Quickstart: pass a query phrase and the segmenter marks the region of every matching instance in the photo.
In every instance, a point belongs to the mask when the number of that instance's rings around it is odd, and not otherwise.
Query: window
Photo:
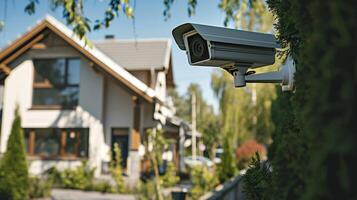
[[[35,75],[34,79],[33,100],[33,108],[39,108],[43,107],[46,108],[50,107],[57,108],[72,109],[78,105],[79,92],[80,66],[80,59],[74,58],[63,58],[59,59],[35,59],[34,62]]]
[[[43,158],[79,158],[88,156],[88,144],[89,138],[88,129],[82,128],[61,129],[57,128],[36,128],[34,129],[25,129],[25,141],[27,154],[30,156],[37,156]]]

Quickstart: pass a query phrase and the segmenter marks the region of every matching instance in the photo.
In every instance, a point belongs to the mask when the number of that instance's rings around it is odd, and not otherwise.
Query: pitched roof
[[[167,39],[147,39],[127,40],[107,39],[105,40],[93,41],[93,42],[97,48],[107,55],[113,60],[128,70],[156,69],[168,69],[170,64],[171,50],[171,40]]]
[[[30,49],[35,43],[43,38],[43,32],[45,29],[49,29],[71,45],[80,52],[93,62],[115,78],[122,82],[126,86],[135,93],[139,95],[149,102],[153,102],[155,99],[163,102],[153,89],[152,89],[145,84],[127,71],[120,65],[98,49],[94,46],[93,48],[86,46],[84,41],[79,39],[72,31],[63,24],[50,15],[48,15],[34,27],[24,34],[18,39],[11,43],[4,49],[0,53],[0,66],[5,68],[9,61],[15,58]]]

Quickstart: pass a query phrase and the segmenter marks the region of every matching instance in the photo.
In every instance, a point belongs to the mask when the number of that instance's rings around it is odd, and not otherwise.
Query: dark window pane
[[[34,148],[34,152],[36,155],[47,156],[56,156],[59,154],[60,148],[60,129],[36,129],[35,141]]]
[[[66,129],[54,128],[38,128],[36,129],[25,129],[25,141],[27,153],[32,152],[30,148],[32,145],[33,151],[35,156],[48,157],[58,157],[62,155],[61,153],[64,152],[63,156],[88,157],[89,129],[85,128]],[[30,146],[30,132],[34,134],[34,143]],[[65,141],[61,140],[65,138]]]
[[[33,105],[41,106],[48,105],[48,106],[55,105],[61,106],[64,108],[72,108],[78,105],[79,88],[77,87],[68,87],[64,88],[34,88],[33,93]]]
[[[29,147],[29,133],[30,135],[29,129],[24,129],[25,144],[25,149],[26,153],[29,153],[30,152]]]
[[[42,59],[40,60],[34,60],[35,76],[35,81],[36,83],[43,82],[47,79],[50,83],[51,85],[55,85],[64,84],[65,82],[65,59]]]
[[[67,81],[68,79],[68,84],[79,84],[80,78],[80,60],[78,59],[69,59],[68,62],[68,74]]]
[[[65,153],[68,154],[76,155],[77,153],[77,147],[79,140],[78,136],[78,132],[71,130],[66,132],[66,138]]]
[[[88,152],[88,129],[80,128],[82,129],[67,129],[66,132],[66,142],[64,147],[64,151],[67,156],[71,156],[86,157]]]
[[[89,136],[89,129],[81,129],[79,139],[80,139],[79,148],[79,156],[82,157],[86,157],[88,156]]]
[[[61,105],[61,94],[59,90],[52,88],[47,89],[43,88],[37,89],[39,88],[35,88],[33,91],[33,105]]]
[[[80,59],[38,59],[34,61],[35,69],[36,70],[34,83],[42,83],[35,86],[33,93],[33,105],[38,106],[60,106],[64,108],[73,108],[78,105],[78,96],[79,90],[78,86],[80,77]],[[65,68],[67,63],[67,69]],[[48,85],[47,83],[51,83]]]
[[[72,108],[78,105],[79,92],[79,88],[77,87],[66,87],[65,89],[61,90],[61,105],[66,108]]]

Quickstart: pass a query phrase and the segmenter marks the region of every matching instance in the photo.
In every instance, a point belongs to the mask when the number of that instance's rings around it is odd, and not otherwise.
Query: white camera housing
[[[281,83],[284,91],[289,91],[293,90],[295,67],[294,65],[287,65],[278,72],[274,72],[255,74],[248,72],[248,68],[256,68],[269,65],[274,64],[276,51],[280,46],[273,34],[259,33],[205,25],[186,23],[175,28],[172,33],[175,40],[180,49],[186,51],[189,63],[194,66],[211,66],[220,67],[231,73],[235,77],[235,87],[244,87],[247,82],[254,83]]]

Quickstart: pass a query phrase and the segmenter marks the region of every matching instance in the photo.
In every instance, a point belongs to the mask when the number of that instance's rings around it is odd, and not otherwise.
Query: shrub
[[[82,164],[74,169],[66,169],[63,171],[58,170],[54,167],[47,170],[48,178],[50,182],[54,187],[74,189],[84,190],[91,191],[96,191],[104,193],[115,193],[119,192],[118,187],[114,187],[110,182],[106,181],[94,181],[94,174],[95,168],[92,168],[89,166],[87,161],[83,161]]]
[[[216,175],[210,171],[205,167],[199,166],[195,166],[191,171],[191,177],[192,187],[190,191],[190,195],[194,200],[197,199],[203,195],[207,192],[213,189],[218,183],[218,181]]]
[[[157,198],[156,193],[155,184],[153,180],[151,180],[144,182],[140,182],[139,185],[138,199],[141,200],[156,200]]]
[[[246,140],[238,149],[237,147],[236,152],[237,164],[239,169],[243,169],[247,167],[248,167],[249,163],[254,156],[256,152],[258,152],[261,158],[262,157],[266,155],[266,149],[263,145],[258,143],[254,140]]]
[[[268,192],[267,188],[270,183],[270,178],[271,174],[268,167],[265,163],[261,163],[259,153],[256,153],[252,160],[246,173],[243,177],[242,180],[244,184],[243,185],[243,191],[245,195],[245,199],[248,200],[257,200],[266,199],[266,192]]]
[[[117,189],[111,185],[108,181],[100,181],[98,182],[93,182],[88,185],[87,186],[84,190],[91,191],[96,191],[104,193],[116,193],[117,191]]]
[[[173,162],[169,162],[168,164],[166,173],[162,177],[161,179],[163,187],[172,187],[176,185],[180,180],[180,177],[176,175],[177,171],[176,168]]]
[[[333,0],[329,1],[319,0],[268,0],[269,7],[278,19],[277,24],[278,35],[283,46],[287,48],[297,67],[297,71],[295,75],[296,83],[296,90],[294,94],[279,94],[275,103],[276,107],[272,115],[277,128],[273,135],[273,142],[270,148],[268,157],[272,166],[271,183],[268,189],[269,195],[268,199],[356,199],[357,195],[353,188],[356,183],[355,174],[357,153],[356,116],[355,108],[356,96],[356,83],[357,59],[355,51],[357,42],[356,32],[357,28],[357,23],[356,1],[349,0],[343,1]]]
[[[122,193],[126,191],[126,190],[123,177],[122,174],[122,168],[121,164],[122,160],[121,155],[121,151],[117,143],[115,143],[114,146],[114,160],[113,157],[110,166],[110,171],[113,178],[116,184],[116,188],[117,192]]]
[[[48,171],[49,175],[49,179],[51,179],[56,186],[65,188],[76,189],[80,189],[82,190],[89,187],[93,183],[95,168],[92,168],[89,166],[87,161],[83,161],[82,164],[74,169],[66,169],[63,171],[58,171],[57,169],[53,168]]]
[[[22,200],[28,198],[29,186],[29,181],[28,170],[25,151],[23,131],[21,127],[21,119],[19,113],[18,108],[16,108],[15,113],[15,118],[13,122],[11,132],[7,144],[7,149],[2,160],[0,164],[0,199]]]
[[[78,189],[84,189],[93,181],[95,168],[90,168],[87,163],[87,161],[84,161],[83,164],[74,169],[68,169],[64,170],[61,174],[61,178],[63,185],[65,188]]]
[[[52,181],[49,179],[45,179],[37,177],[31,177],[29,180],[30,184],[29,193],[29,197],[32,198],[38,198],[49,197],[51,194],[52,185]]]

